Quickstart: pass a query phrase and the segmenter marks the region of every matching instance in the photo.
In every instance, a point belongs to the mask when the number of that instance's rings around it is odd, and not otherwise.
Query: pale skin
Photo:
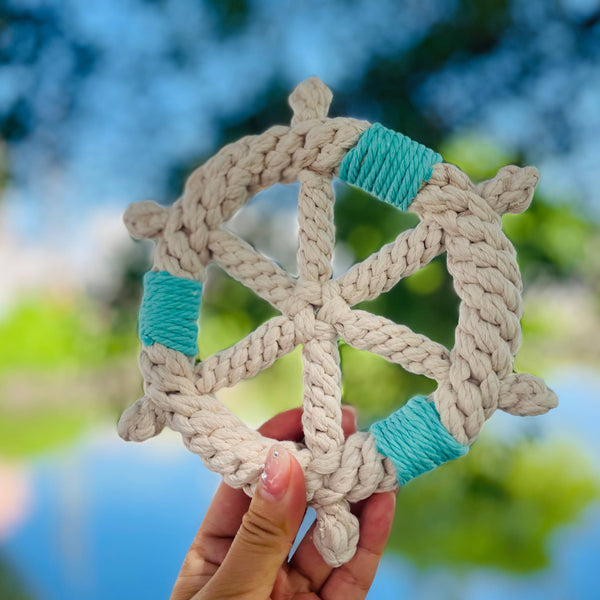
[[[187,554],[171,595],[171,600],[213,600],[222,598],[253,600],[361,600],[365,598],[373,580],[387,541],[393,520],[396,498],[395,491],[378,494],[351,506],[360,523],[360,537],[356,553],[350,561],[337,568],[329,567],[315,548],[312,538],[313,525],[288,563],[287,558],[306,509],[306,493],[303,472],[297,461],[290,456],[289,481],[281,498],[274,499],[259,491],[252,500],[242,491],[221,483]],[[300,408],[278,414],[258,429],[263,436],[277,440],[303,441]],[[342,412],[342,425],[346,438],[356,431],[354,408],[344,406]]]

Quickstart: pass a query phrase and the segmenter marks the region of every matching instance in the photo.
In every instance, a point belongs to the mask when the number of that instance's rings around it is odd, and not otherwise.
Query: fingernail
[[[290,454],[281,446],[275,445],[270,450],[267,457],[264,470],[261,476],[263,496],[275,500],[281,500],[284,496],[290,482],[291,466]]]

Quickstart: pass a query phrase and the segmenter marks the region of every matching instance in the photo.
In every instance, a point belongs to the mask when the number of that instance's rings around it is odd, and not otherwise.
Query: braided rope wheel
[[[282,312],[233,346],[199,362],[196,348],[185,352],[168,335],[178,331],[177,298],[170,300],[171,320],[155,338],[143,338],[139,362],[146,394],[123,413],[118,430],[124,440],[142,441],[158,434],[166,426],[180,433],[187,448],[200,456],[208,468],[222,475],[225,483],[253,495],[270,447],[275,443],[247,426],[218,401],[212,393],[253,376],[302,343],[304,443],[282,442],[304,469],[308,502],[318,513],[313,543],[330,566],[339,566],[355,555],[360,525],[348,506],[378,492],[393,490],[413,476],[465,452],[496,408],[518,415],[540,415],[558,404],[556,396],[537,376],[513,373],[513,361],[521,340],[522,283],[513,246],[501,230],[501,214],[523,212],[530,203],[538,177],[535,168],[503,167],[493,179],[474,185],[458,167],[440,161],[433,165],[427,181],[417,181],[418,192],[409,207],[421,218],[419,224],[333,280],[331,262],[334,240],[332,177],[338,175],[341,161],[372,125],[352,118],[326,118],[332,94],[320,80],[311,77],[296,88],[289,98],[293,113],[291,127],[275,125],[259,136],[249,136],[227,146],[189,176],[182,196],[168,209],[148,200],[130,205],[123,218],[132,237],[156,240],[152,274],[200,286],[210,260]],[[338,349],[338,338],[358,349],[372,351],[416,374],[422,374],[437,381],[438,387],[425,402],[439,423],[432,427],[429,418],[418,417],[428,407],[396,413],[368,432],[359,431],[345,439],[341,425],[341,378]],[[412,274],[443,252],[461,302],[454,349],[450,350],[403,325],[352,307],[391,289],[402,278]],[[277,183],[300,181],[298,275],[297,280],[229,231],[219,227],[256,193]],[[196,314],[186,315],[188,330],[197,337]],[[436,449],[442,435],[452,451]]]

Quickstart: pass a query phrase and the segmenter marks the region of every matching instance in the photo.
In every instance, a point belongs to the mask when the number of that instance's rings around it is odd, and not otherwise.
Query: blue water
[[[34,466],[32,477],[33,508],[27,521],[5,547],[14,565],[31,587],[35,597],[46,600],[121,598],[135,598],[143,589],[145,598],[167,598],[184,556],[218,483],[218,478],[203,467],[199,458],[176,446],[165,448],[163,444],[128,445],[100,434],[77,447],[47,458]]]
[[[23,521],[1,548],[3,555],[35,599],[44,600],[164,599],[168,597],[182,561],[220,479],[205,468],[200,459],[186,451],[177,436],[168,434],[140,445],[122,443],[108,425],[71,447],[38,460],[30,466],[30,509]],[[577,523],[559,531],[551,540],[551,568],[522,578],[496,571],[479,568],[460,578],[446,569],[417,570],[398,557],[387,554],[382,562],[368,598],[459,598],[468,600],[525,599],[600,599],[600,582],[597,577],[597,568],[600,563],[600,505],[590,508]],[[551,433],[559,431],[574,435],[600,466],[600,441],[597,436],[600,390],[600,377],[584,372],[571,372],[554,378],[550,383],[560,396],[561,405],[554,415],[543,416],[543,427]],[[509,435],[509,428],[527,427],[530,420],[496,415],[490,424],[498,433]]]

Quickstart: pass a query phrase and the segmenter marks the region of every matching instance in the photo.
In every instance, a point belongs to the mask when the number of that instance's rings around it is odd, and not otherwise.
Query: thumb
[[[271,593],[279,570],[286,560],[304,516],[306,508],[306,491],[304,477],[300,464],[283,446],[276,444],[268,452],[264,472],[258,484],[248,510],[225,558],[215,575],[202,591],[209,598],[243,598],[247,600],[267,600]]]

